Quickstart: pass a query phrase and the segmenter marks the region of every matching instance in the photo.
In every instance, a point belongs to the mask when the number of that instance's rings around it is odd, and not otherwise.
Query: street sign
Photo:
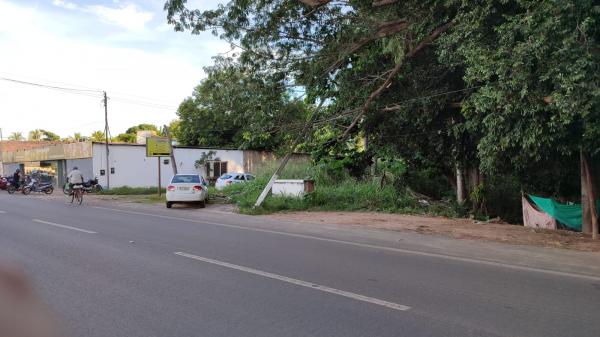
[[[167,138],[153,137],[148,137],[146,140],[146,157],[152,157],[171,156],[171,146]]]

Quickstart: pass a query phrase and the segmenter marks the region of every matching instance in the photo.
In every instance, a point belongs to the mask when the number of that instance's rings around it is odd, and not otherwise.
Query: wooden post
[[[172,139],[171,139],[169,131],[167,125],[164,125],[164,131],[169,143],[171,151],[171,157],[170,155],[173,170],[173,174],[176,175],[178,174],[177,165],[175,160],[174,149],[172,143]]]
[[[157,157],[158,161],[158,196],[160,197],[162,192],[161,189],[161,157]]]

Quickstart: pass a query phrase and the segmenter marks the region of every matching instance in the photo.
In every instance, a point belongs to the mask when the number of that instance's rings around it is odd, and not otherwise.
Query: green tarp
[[[581,231],[582,225],[582,209],[581,204],[573,204],[571,205],[561,204],[553,200],[553,199],[537,197],[529,194],[530,199],[543,211],[553,217],[568,228],[578,231]],[[600,199],[597,202],[597,209],[600,209]]]

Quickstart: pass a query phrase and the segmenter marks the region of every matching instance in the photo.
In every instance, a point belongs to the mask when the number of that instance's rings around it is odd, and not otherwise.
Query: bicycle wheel
[[[71,196],[71,201],[69,202],[73,203],[75,201],[76,191],[73,191],[70,196]]]
[[[82,189],[78,189],[76,199],[77,199],[77,203],[80,205],[82,204],[83,198],[83,191]]]

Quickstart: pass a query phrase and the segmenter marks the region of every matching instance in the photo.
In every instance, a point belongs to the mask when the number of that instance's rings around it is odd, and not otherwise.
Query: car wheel
[[[173,203],[171,202],[166,202],[166,208],[171,208]]]

